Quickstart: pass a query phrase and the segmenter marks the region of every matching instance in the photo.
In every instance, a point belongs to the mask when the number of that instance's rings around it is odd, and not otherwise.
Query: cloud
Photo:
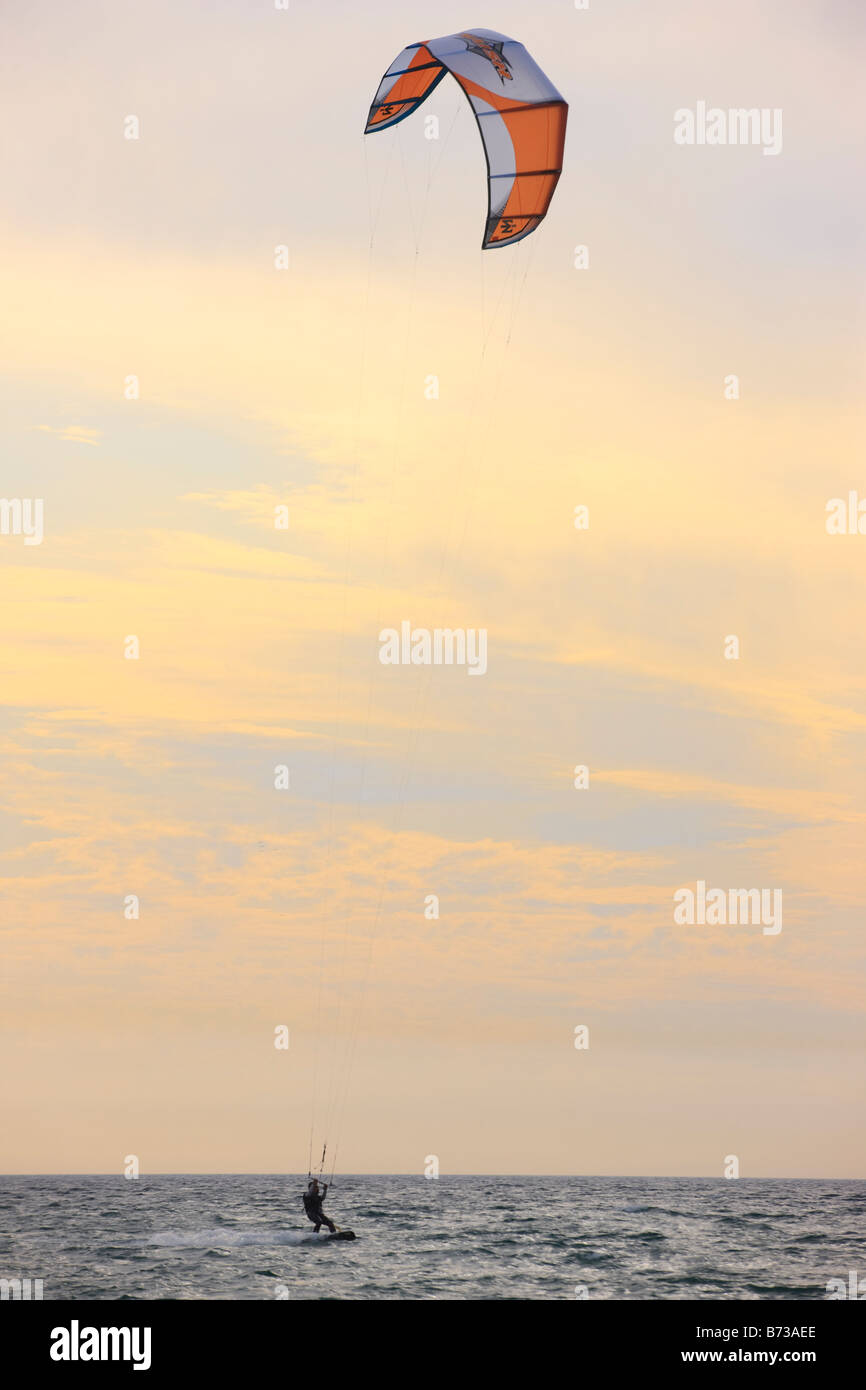
[[[70,424],[63,426],[36,425],[34,429],[57,437],[66,442],[74,442],[97,446],[103,433],[101,429]]]

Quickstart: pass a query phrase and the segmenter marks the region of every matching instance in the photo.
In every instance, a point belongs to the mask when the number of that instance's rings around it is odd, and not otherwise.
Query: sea
[[[577,1177],[368,1175],[337,1177],[325,1207],[338,1226],[355,1230],[356,1241],[331,1241],[315,1234],[302,1209],[303,1175],[154,1175],[131,1180],[116,1176],[0,1176],[0,1279],[40,1279],[44,1300],[244,1300],[287,1299],[396,1300],[825,1300],[830,1280],[849,1282],[852,1270],[866,1283],[866,1183],[862,1181]]]

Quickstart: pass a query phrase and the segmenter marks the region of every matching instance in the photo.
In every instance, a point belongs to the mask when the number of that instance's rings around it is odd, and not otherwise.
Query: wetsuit
[[[314,1224],[314,1232],[318,1233],[322,1224],[327,1225],[331,1233],[335,1234],[337,1229],[333,1222],[324,1214],[322,1204],[327,1191],[327,1183],[323,1192],[313,1189],[311,1185],[303,1197],[304,1208],[307,1216]]]

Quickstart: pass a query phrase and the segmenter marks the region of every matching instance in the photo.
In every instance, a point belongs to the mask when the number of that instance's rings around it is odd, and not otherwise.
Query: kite
[[[492,30],[476,29],[410,45],[401,52],[384,75],[369,110],[365,134],[389,128],[413,113],[448,72],[464,90],[475,115],[486,156],[488,173],[488,211],[482,245],[485,249],[511,244],[532,233],[544,218],[561,172],[568,105],[522,44]]]

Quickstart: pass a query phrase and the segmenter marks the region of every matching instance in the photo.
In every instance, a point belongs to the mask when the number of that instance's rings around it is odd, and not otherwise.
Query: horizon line
[[[610,1179],[634,1181],[668,1180],[675,1181],[717,1181],[726,1183],[747,1181],[810,1182],[814,1181],[857,1182],[866,1181],[864,1177],[843,1177],[830,1175],[794,1176],[750,1174],[731,1178],[715,1174],[648,1174],[505,1172],[450,1172],[438,1175],[435,1179],[427,1178],[423,1172],[394,1170],[370,1172],[345,1172],[341,1178],[387,1177],[416,1177],[429,1181],[439,1181],[442,1177],[451,1178],[475,1177],[486,1178],[537,1178]],[[301,1172],[289,1172],[233,1170],[149,1170],[129,1179],[122,1171],[105,1172],[86,1170],[48,1172],[0,1172],[0,1183],[4,1178],[55,1177],[118,1177],[126,1181],[139,1181],[144,1177],[178,1176],[183,1177],[266,1177],[295,1180],[310,1176]],[[322,1179],[323,1174],[311,1174]]]

